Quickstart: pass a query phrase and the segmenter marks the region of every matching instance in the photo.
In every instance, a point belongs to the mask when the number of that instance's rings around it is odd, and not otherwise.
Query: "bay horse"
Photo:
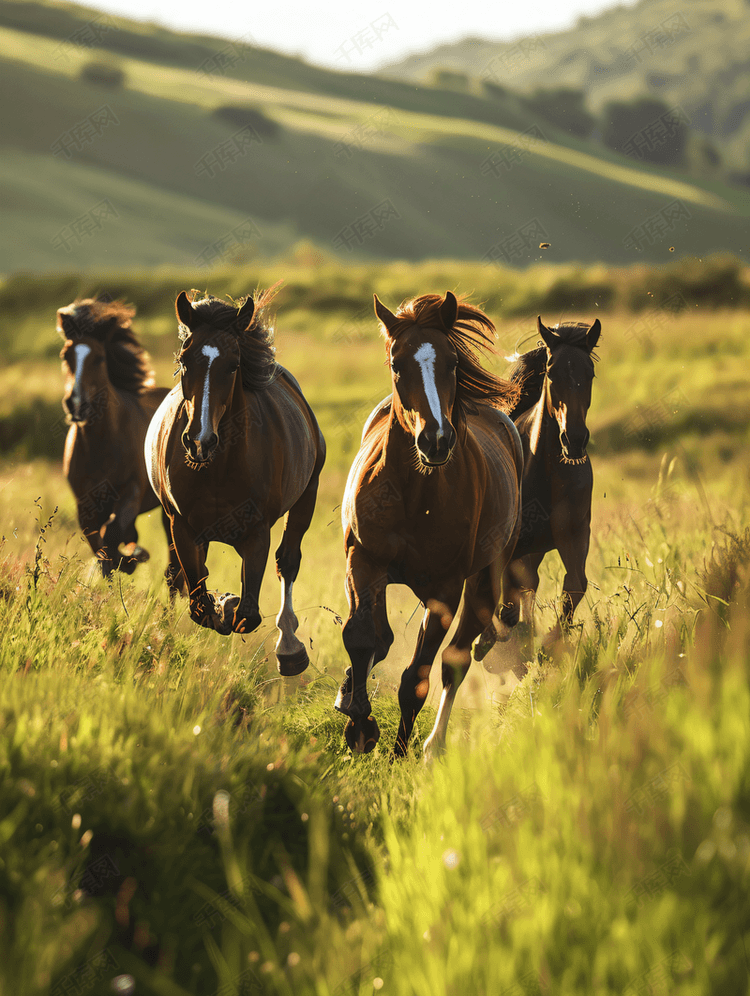
[[[231,304],[210,295],[198,300],[182,291],[175,304],[182,347],[178,356],[180,381],[163,402],[151,424],[146,442],[146,460],[151,483],[168,516],[176,554],[186,582],[192,621],[223,634],[252,632],[262,623],[257,601],[269,551],[271,525],[286,515],[282,541],[276,553],[277,575],[281,578],[282,604],[276,621],[279,631],[276,653],[280,674],[295,675],[310,663],[306,649],[295,635],[298,624],[293,608],[292,591],[301,561],[301,541],[311,522],[326,448],[318,423],[295,378],[275,360],[272,326],[267,317],[267,307],[274,295],[273,289]],[[211,541],[232,545],[242,559],[242,594],[217,596],[207,591],[206,555]],[[175,576],[167,579],[172,591],[181,585]]]
[[[365,687],[372,667],[385,658],[394,639],[386,611],[386,586],[391,583],[407,584],[425,607],[414,656],[403,674],[398,694],[401,718],[393,755],[403,757],[417,716],[427,696],[431,666],[464,594],[456,631],[442,655],[443,692],[434,728],[424,747],[427,758],[442,751],[455,694],[470,666],[472,641],[487,628],[494,630],[493,616],[499,603],[503,571],[513,551],[521,524],[520,486],[523,468],[522,446],[517,430],[504,410],[511,408],[520,389],[481,368],[475,349],[489,349],[494,339],[494,325],[484,313],[447,292],[444,298],[434,294],[420,296],[402,305],[395,315],[374,296],[375,310],[384,334],[392,384],[392,396],[375,409],[365,424],[361,446],[349,473],[342,505],[349,615],[343,629],[343,642],[351,662],[337,696],[334,707],[351,718],[345,729],[345,741],[354,752],[370,752],[381,735]]]
[[[148,355],[138,341],[131,325],[135,310],[120,301],[110,301],[82,298],[57,311],[57,330],[65,340],[60,356],[66,381],[62,406],[69,426],[65,444],[63,469],[76,499],[79,524],[106,578],[116,568],[130,575],[139,563],[150,559],[147,551],[139,545],[135,523],[137,516],[160,505],[150,485],[146,471],[143,447],[148,424],[168,390],[155,387]]]
[[[506,602],[499,617],[509,628],[520,621],[529,650],[533,650],[533,610],[539,580],[538,569],[546,553],[557,550],[566,570],[559,621],[544,641],[551,644],[570,628],[576,608],[587,590],[586,563],[589,548],[593,474],[587,451],[589,436],[586,419],[591,400],[594,365],[592,353],[601,335],[601,322],[564,324],[548,329],[538,316],[537,329],[543,344],[519,357],[510,372],[510,380],[521,388],[521,395],[511,413],[523,441],[524,459],[522,527],[513,557],[507,568],[504,583]],[[490,648],[484,643],[481,656]]]

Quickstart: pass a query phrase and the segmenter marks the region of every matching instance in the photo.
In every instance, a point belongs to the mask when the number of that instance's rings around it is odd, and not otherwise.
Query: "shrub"
[[[581,90],[565,87],[554,89],[538,89],[529,97],[525,101],[530,110],[544,118],[559,128],[576,136],[585,138],[590,136],[597,119],[585,107],[585,93]]]
[[[120,67],[110,63],[98,61],[93,61],[83,65],[79,74],[79,79],[96,85],[118,90],[123,87],[126,81],[126,73]]]
[[[223,105],[216,108],[213,112],[213,116],[238,128],[252,127],[261,138],[273,138],[280,132],[280,125],[275,121],[269,118],[256,108],[238,105]]]

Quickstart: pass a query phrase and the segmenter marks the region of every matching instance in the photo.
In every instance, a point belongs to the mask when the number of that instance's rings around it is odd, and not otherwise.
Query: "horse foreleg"
[[[452,621],[459,599],[454,597],[449,604],[435,600],[429,600],[422,621],[414,654],[411,662],[402,675],[398,696],[401,713],[401,718],[393,751],[393,757],[403,757],[407,753],[408,743],[415,721],[426,699],[429,689],[429,678],[434,659]]]
[[[175,512],[171,519],[171,530],[175,554],[185,580],[190,604],[190,615],[192,620],[199,625],[215,630],[223,635],[227,635],[231,631],[224,628],[223,618],[218,614],[214,601],[208,593],[206,583],[208,574],[205,562],[207,547],[197,542],[194,533],[182,516]]]
[[[425,759],[430,760],[444,752],[447,728],[456,694],[467,673],[471,663],[471,650],[474,640],[490,623],[497,604],[498,593],[494,575],[495,565],[490,565],[467,579],[456,631],[453,638],[442,654],[442,668],[443,690],[434,727],[424,746]]]
[[[132,574],[138,563],[147,561],[149,557],[148,551],[138,546],[135,521],[140,509],[141,499],[140,489],[137,483],[131,483],[123,492],[116,502],[113,511],[113,517],[105,528],[103,539],[116,567],[127,574]],[[120,545],[130,549],[125,552],[120,552]]]
[[[588,583],[585,570],[590,538],[588,525],[584,531],[565,536],[558,543],[557,548],[566,571],[563,583],[562,605],[559,619],[557,623],[545,638],[543,645],[545,649],[550,648],[568,632],[572,623],[575,610],[586,593]]]
[[[222,603],[225,622],[229,628],[227,632],[251,633],[260,626],[262,618],[259,608],[259,595],[270,547],[270,530],[266,524],[261,522],[245,539],[235,544],[235,548],[242,559],[242,591],[240,597],[234,596],[225,597]]]
[[[350,611],[342,633],[344,645],[351,662],[334,703],[336,709],[351,718],[344,732],[349,748],[358,753],[366,753],[375,748],[380,736],[379,726],[372,715],[366,685],[369,674],[378,659],[383,659],[387,650],[389,627],[387,633],[383,633],[382,618],[386,614],[385,599],[386,586],[388,582],[387,571],[373,561],[356,544],[349,548],[346,583]]]
[[[165,573],[165,578],[169,592],[170,601],[173,601],[178,593],[185,594],[187,590],[186,582],[176,553],[171,531],[171,520],[166,511],[162,507],[162,521],[168,544],[168,563]]]
[[[78,519],[81,530],[99,564],[103,577],[108,577],[114,569],[116,565],[113,561],[111,556],[103,541],[102,536],[107,520],[104,525],[101,520],[102,514],[101,509],[93,509],[87,495],[82,500],[77,500]]]
[[[276,619],[279,636],[275,647],[278,671],[284,676],[293,676],[302,672],[309,666],[309,657],[305,646],[296,636],[298,621],[294,611],[292,597],[293,585],[298,575],[301,559],[301,542],[311,523],[318,491],[318,474],[316,473],[301,496],[287,514],[282,540],[276,552],[276,571],[281,583],[281,607]]]

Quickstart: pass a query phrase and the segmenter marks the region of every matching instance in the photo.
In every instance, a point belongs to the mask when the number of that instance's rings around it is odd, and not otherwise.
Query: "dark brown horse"
[[[350,611],[342,636],[351,661],[334,706],[351,718],[344,735],[353,751],[372,751],[380,735],[365,687],[371,668],[386,657],[393,640],[386,609],[386,586],[391,583],[407,584],[426,607],[413,659],[402,675],[399,696],[401,720],[393,753],[404,755],[414,722],[427,696],[432,663],[464,595],[457,628],[442,657],[443,693],[435,726],[424,748],[427,755],[444,749],[446,729],[455,695],[470,665],[472,641],[487,628],[494,630],[493,617],[499,602],[503,570],[512,553],[521,523],[520,484],[523,467],[522,448],[516,428],[503,409],[511,408],[519,389],[481,368],[474,348],[489,348],[495,329],[487,315],[447,293],[444,299],[428,294],[406,303],[394,315],[375,298],[375,310],[384,330],[392,380],[392,398],[374,411],[365,426],[361,447],[349,474],[342,509],[347,566],[346,585]]]
[[[602,331],[598,318],[593,324],[575,323],[546,328],[539,317],[536,325],[544,345],[521,355],[511,370],[511,381],[521,387],[521,397],[511,413],[524,446],[523,511],[521,532],[504,580],[506,604],[501,613],[501,620],[510,626],[523,623],[522,637],[528,650],[532,651],[534,602],[539,580],[538,569],[546,553],[557,549],[565,568],[562,605],[559,621],[544,642],[553,643],[571,625],[575,610],[588,588],[585,567],[589,546],[593,474],[586,450],[589,438],[586,419],[590,404],[594,369],[592,354]]]
[[[116,567],[130,575],[138,563],[149,559],[149,553],[137,544],[136,516],[159,506],[148,479],[142,450],[149,421],[168,390],[154,387],[148,356],[130,327],[135,311],[120,301],[111,302],[83,299],[57,311],[57,331],[66,339],[61,354],[66,381],[63,408],[70,426],[65,443],[64,471],[76,498],[79,522],[106,578]]]
[[[183,291],[175,301],[183,346],[179,355],[180,381],[163,403],[151,424],[145,448],[151,482],[169,518],[175,549],[187,582],[192,620],[222,634],[253,632],[262,621],[257,601],[269,551],[271,526],[285,514],[285,530],[275,558],[282,587],[282,606],[276,621],[280,632],[276,648],[279,670],[284,675],[300,674],[310,662],[305,647],[295,635],[298,623],[292,605],[292,588],[300,567],[300,543],[311,522],[317,494],[319,475],[325,459],[325,444],[314,415],[293,376],[275,361],[271,327],[265,313],[273,292],[245,299],[237,306],[210,296],[192,302]],[[217,597],[207,591],[206,553],[211,541],[232,545],[242,559],[242,594]],[[167,579],[174,590],[180,579]]]

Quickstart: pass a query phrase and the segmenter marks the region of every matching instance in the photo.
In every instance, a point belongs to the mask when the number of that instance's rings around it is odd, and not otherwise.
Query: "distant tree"
[[[261,138],[276,136],[280,130],[280,125],[274,120],[268,117],[256,108],[237,105],[223,105],[214,109],[213,115],[218,118],[238,128],[252,127]]]
[[[484,79],[482,82],[482,87],[485,95],[490,98],[495,99],[502,98],[508,94],[509,90],[505,87],[488,79]]]
[[[685,150],[690,131],[686,119],[662,101],[651,98],[640,98],[631,102],[609,102],[603,109],[601,119],[602,142],[610,148],[644,161],[667,165],[682,165],[685,161]]]
[[[79,79],[92,84],[118,90],[123,87],[126,81],[126,73],[118,66],[112,63],[100,61],[93,61],[83,65],[79,73]]]
[[[469,91],[469,78],[466,73],[444,68],[436,68],[432,70],[429,79],[429,83],[433,86],[443,89],[465,92]]]
[[[561,129],[579,137],[589,137],[596,123],[596,117],[589,112],[585,105],[585,92],[579,89],[562,87],[555,89],[537,89],[532,95],[525,98],[526,104],[533,112]]]

